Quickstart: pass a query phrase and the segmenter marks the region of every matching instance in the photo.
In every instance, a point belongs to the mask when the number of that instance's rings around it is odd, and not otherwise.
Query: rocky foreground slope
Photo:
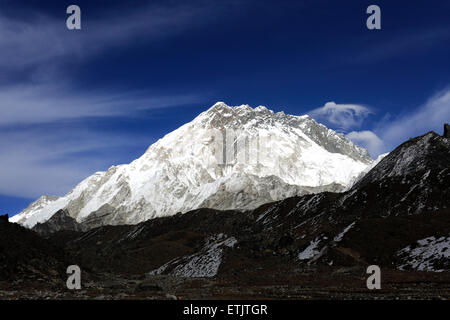
[[[326,192],[295,197],[266,204],[248,211],[198,209],[183,214],[153,219],[134,225],[104,226],[86,231],[62,210],[50,221],[34,227],[47,242],[58,246],[77,264],[90,275],[101,275],[101,282],[90,281],[84,293],[86,298],[99,290],[112,299],[122,293],[135,297],[165,297],[168,292],[193,298],[222,297],[360,298],[370,297],[365,286],[365,266],[373,264],[379,265],[382,271],[385,291],[380,291],[383,298],[450,298],[450,136],[431,132],[405,142],[380,161],[369,173],[349,190],[342,193]],[[52,233],[48,223],[57,224],[59,218],[72,225],[72,229]]]
[[[84,233],[54,234],[51,238],[64,242],[85,263],[93,268],[103,266],[109,271],[132,273],[172,274],[178,276],[224,276],[238,274],[244,277],[246,269],[264,268],[269,263],[290,265],[295,268],[319,264],[332,266],[376,264],[388,268],[433,271],[450,270],[450,139],[432,132],[405,142],[387,156],[349,191],[342,193],[327,192],[290,198],[264,205],[254,210],[244,212],[200,209],[170,217],[154,219],[132,226],[105,226]]]
[[[12,223],[8,223],[8,216],[0,216],[0,283],[8,283],[34,281],[39,281],[47,283],[53,283],[58,282],[60,278],[64,277],[67,264],[65,253],[61,247],[54,245],[51,241],[44,239],[34,232]]]
[[[432,132],[405,142],[388,155],[362,179],[345,193],[326,192],[290,198],[264,205],[256,209],[244,212],[200,209],[170,217],[155,219],[132,226],[101,227],[82,234],[74,233],[65,241],[82,255],[92,247],[100,255],[104,252],[105,259],[114,259],[114,252],[130,263],[130,268],[142,268],[141,264],[135,265],[133,253],[137,251],[145,265],[139,272],[152,270],[156,273],[169,273],[176,269],[176,274],[183,274],[181,265],[195,265],[196,257],[204,255],[215,256],[208,275],[215,275],[222,265],[217,258],[227,252],[237,255],[242,254],[248,258],[272,256],[284,257],[299,265],[321,262],[331,265],[336,264],[372,263],[390,267],[408,268],[409,261],[404,249],[410,246],[417,248],[422,245],[433,251],[438,242],[442,252],[436,252],[431,261],[424,261],[410,266],[425,270],[449,269],[448,251],[444,248],[448,246],[450,198],[450,139]],[[173,254],[165,245],[159,244],[166,241],[175,246]],[[44,224],[36,226],[36,230],[44,229]],[[116,269],[121,263],[111,263]],[[425,241],[428,237],[436,240]],[[163,256],[159,249],[166,251]]]

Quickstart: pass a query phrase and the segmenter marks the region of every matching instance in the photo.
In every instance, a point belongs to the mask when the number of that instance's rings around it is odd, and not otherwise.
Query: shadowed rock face
[[[48,240],[45,240],[36,233],[20,226],[20,225],[8,222],[7,216],[0,216],[0,280],[10,283],[17,281],[23,282],[30,281],[51,284],[61,284],[64,277],[65,269],[69,264],[65,262],[66,258],[63,249],[58,247]]]
[[[85,231],[88,229],[82,224],[78,223],[74,218],[70,216],[68,210],[60,210],[54,214],[49,220],[42,224],[38,223],[32,230],[36,231],[42,235],[47,235],[51,233],[63,230],[78,231]]]

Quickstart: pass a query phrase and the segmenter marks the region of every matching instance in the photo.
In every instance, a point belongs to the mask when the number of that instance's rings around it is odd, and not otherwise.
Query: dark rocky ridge
[[[62,209],[57,212],[48,220],[44,223],[39,223],[32,229],[42,235],[48,235],[55,232],[64,230],[81,231],[85,231],[88,229],[84,225],[77,222],[74,218],[70,216],[67,210]]]
[[[34,232],[24,228],[19,225],[8,222],[7,216],[0,216],[0,280],[12,283],[19,281],[34,281],[44,283],[59,284],[64,277],[65,269],[69,264],[67,264],[67,257],[63,249],[53,244],[51,241],[44,239]]]

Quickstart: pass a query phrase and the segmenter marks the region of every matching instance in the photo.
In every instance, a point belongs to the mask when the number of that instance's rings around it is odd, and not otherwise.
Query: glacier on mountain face
[[[47,220],[60,209],[65,209],[79,222],[99,221],[103,224],[135,224],[152,218],[166,216],[203,207],[219,209],[252,209],[262,204],[296,195],[326,191],[341,191],[373,162],[366,150],[353,144],[341,134],[335,132],[316,122],[308,116],[298,116],[286,115],[282,112],[276,113],[261,106],[254,109],[247,105],[231,107],[220,101],[187,124],[168,134],[149,147],[141,157],[129,164],[110,167],[106,172],[98,172],[84,180],[65,196],[59,198],[44,196],[9,220],[30,228]]]

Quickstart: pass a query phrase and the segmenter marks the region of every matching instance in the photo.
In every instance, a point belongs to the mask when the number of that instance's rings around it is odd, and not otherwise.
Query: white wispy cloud
[[[347,137],[355,143],[367,148],[372,156],[375,157],[382,153],[389,152],[402,143],[410,138],[418,136],[426,133],[432,130],[442,135],[443,124],[450,122],[450,89],[445,89],[432,96],[422,105],[413,110],[407,110],[402,114],[396,117],[384,117],[380,122],[373,130],[355,131],[350,132]]]
[[[362,131],[352,131],[345,136],[354,143],[367,149],[370,155],[374,158],[381,154],[384,148],[384,144],[382,140],[373,132],[369,130]]]
[[[330,125],[338,129],[343,130],[347,130],[353,128],[357,128],[361,126],[365,118],[366,118],[373,112],[367,107],[362,105],[352,104],[337,104],[334,102],[327,102],[325,105],[319,108],[309,111],[308,114],[317,121]]]
[[[443,124],[450,121],[450,88],[441,91],[431,97],[421,106],[414,110],[405,110],[403,114],[399,116],[381,123],[375,130],[385,144],[387,149],[391,149],[400,143],[412,137],[423,134],[432,130],[441,134],[443,129]]]
[[[158,109],[188,104],[201,101],[205,97],[197,94],[160,95],[155,93],[142,91],[129,91],[122,93],[110,92],[98,90],[78,92],[63,84],[42,83],[37,85],[29,84],[0,87],[0,125],[44,123],[88,117],[104,117],[125,115],[130,116],[139,111],[153,109]]]
[[[27,13],[27,20],[20,20],[6,16],[0,12],[0,51],[2,55],[0,66],[4,71],[30,68],[45,69],[59,67],[61,63],[70,62],[91,57],[101,52],[130,44],[136,41],[143,43],[151,43],[175,35],[188,32],[194,28],[207,24],[211,20],[227,13],[220,4],[216,6],[208,2],[196,2],[198,3],[163,5],[150,5],[126,12],[111,12],[105,11],[104,15],[90,20],[89,15],[82,12],[82,30],[72,31],[66,29],[64,22],[64,15],[57,18],[36,13]]]

